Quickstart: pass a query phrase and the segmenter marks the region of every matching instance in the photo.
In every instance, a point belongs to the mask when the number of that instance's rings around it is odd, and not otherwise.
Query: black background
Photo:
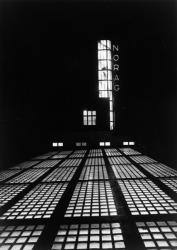
[[[177,71],[176,56],[177,38],[176,1],[108,1],[0,1],[1,12],[0,33],[1,40],[0,53],[1,71],[0,98],[0,167],[4,168],[31,156],[48,150],[50,138],[59,131],[82,131],[82,110],[88,106],[99,109],[100,115],[103,111],[98,104],[97,91],[97,67],[96,48],[98,39],[110,39],[118,42],[120,49],[120,90],[116,99],[116,121],[117,127],[116,132],[117,136],[130,136],[143,144],[152,155],[157,157],[164,162],[175,166],[177,162],[176,153],[176,90]]]

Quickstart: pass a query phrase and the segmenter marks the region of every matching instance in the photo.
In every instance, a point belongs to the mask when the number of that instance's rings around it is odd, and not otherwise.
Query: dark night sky
[[[0,104],[1,110],[0,114],[1,142],[1,163],[6,165],[24,158],[31,153],[37,152],[39,148],[46,149],[48,141],[57,131],[63,131],[80,130],[81,112],[83,108],[97,104],[97,73],[96,44],[99,39],[111,39],[118,42],[120,49],[120,91],[116,99],[117,134],[123,136],[131,136],[147,145],[151,150],[167,157],[162,160],[177,163],[175,156],[176,144],[176,80],[177,74],[176,54],[177,38],[176,1],[110,1],[71,1],[44,1],[1,1],[0,5],[1,13],[1,57],[1,92]]]

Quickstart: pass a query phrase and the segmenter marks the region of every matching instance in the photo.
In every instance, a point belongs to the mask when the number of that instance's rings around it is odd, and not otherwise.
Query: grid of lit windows
[[[76,250],[80,249],[84,250],[85,249],[125,249],[125,245],[124,241],[121,227],[120,223],[96,223],[92,224],[78,224],[64,225],[60,225],[60,227],[54,240],[53,247],[52,245],[52,250],[65,249],[76,249]]]
[[[177,204],[156,185],[151,181],[149,180],[127,180],[121,181],[121,180],[117,182],[119,184],[121,189],[129,208],[132,215],[138,215],[159,214],[173,214],[177,212]]]
[[[108,179],[108,174],[106,168],[106,166],[84,166],[84,167],[81,174],[80,179],[81,180],[93,180],[97,179],[99,180],[104,179]]]
[[[169,178],[171,179],[165,179],[167,178],[163,179],[160,179],[163,183],[175,192],[177,193],[177,179],[171,178],[173,179]]]
[[[61,152],[54,155],[49,158],[51,159],[62,159],[67,157],[72,151],[61,151]]]
[[[118,178],[122,179],[126,178],[128,179],[135,178],[142,178],[147,177],[140,171],[138,171],[140,170],[133,165],[131,164],[129,165],[111,165],[112,168],[117,179]]]
[[[89,151],[88,157],[102,157],[103,156],[102,151],[101,149],[93,149]]]
[[[48,169],[50,168],[47,168],[43,169],[30,169],[13,178],[6,182],[9,183],[32,183],[34,182],[45,173],[50,170]]]
[[[21,219],[46,218],[50,218],[54,210],[67,186],[66,182],[63,184],[39,184],[28,193],[20,200],[1,216],[0,219],[10,219],[8,220],[17,219]]]
[[[72,178],[77,169],[76,167],[68,167],[64,168],[65,167],[61,168],[58,168],[53,170],[48,176],[44,178],[42,182],[49,182],[66,181],[70,181]]]
[[[75,166],[79,166],[82,160],[83,159],[79,159],[75,158],[77,159],[67,159],[59,165],[60,167]]]
[[[153,221],[150,221],[146,222],[137,222],[136,225],[138,229],[140,235],[146,249],[156,250],[175,250],[177,246],[177,222],[175,221],[156,221],[158,222]]]
[[[166,165],[159,163],[155,163],[153,164],[140,164],[141,167],[153,175],[153,176],[158,177],[162,177],[177,176],[177,171],[171,168],[166,166]]]
[[[14,166],[15,167],[11,167],[11,169],[24,169],[29,168],[35,165],[41,161],[26,161],[28,162],[24,162]]]
[[[96,125],[96,111],[92,111],[84,110],[83,113],[83,125]]]
[[[130,156],[131,159],[137,163],[153,163],[157,161],[147,156],[139,155],[141,156]]]
[[[86,150],[76,150],[77,151],[73,151],[75,152],[73,153],[68,157],[71,158],[83,158],[86,152]]]
[[[34,169],[37,168],[51,168],[58,164],[60,161],[61,160],[46,160],[38,164],[33,167]]]
[[[121,154],[117,149],[111,148],[109,149],[104,149],[107,156],[121,156]]]
[[[98,158],[87,158],[85,164],[86,165],[93,165],[91,166],[100,165],[105,165],[104,158],[100,158],[102,157]]]
[[[19,225],[17,226],[11,225],[9,226],[0,226],[0,250],[32,250],[37,242],[44,228],[44,225]]]
[[[13,170],[6,170],[0,171],[0,182],[4,181],[16,174],[21,172],[21,170],[15,170],[17,169]]]
[[[65,217],[71,217],[88,216],[86,217],[93,216],[110,216],[117,215],[117,212],[112,192],[110,184],[108,181],[102,182],[104,181],[89,181],[87,182],[78,182],[75,189],[65,214]]]
[[[28,185],[0,185],[0,207],[2,206],[11,200],[18,194],[25,189]]]
[[[107,40],[102,40],[98,42],[98,83],[99,97],[102,98],[108,98],[109,100],[109,106],[110,126],[110,130],[113,130],[114,126],[114,120],[113,101],[112,81],[112,60],[111,45],[111,41]]]
[[[140,155],[141,153],[131,148],[119,148],[124,154],[129,155]]]
[[[119,164],[131,164],[131,163],[127,158],[123,157],[108,157],[109,163],[114,165]]]

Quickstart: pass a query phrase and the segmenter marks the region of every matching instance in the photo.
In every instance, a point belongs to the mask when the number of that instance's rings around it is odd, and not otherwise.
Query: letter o
[[[118,56],[117,54],[113,56],[113,60],[116,61],[120,60],[119,59],[119,54]]]

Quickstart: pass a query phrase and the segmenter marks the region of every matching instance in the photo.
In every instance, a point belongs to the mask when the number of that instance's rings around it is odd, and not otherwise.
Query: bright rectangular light
[[[53,142],[52,145],[53,147],[57,147],[59,145],[55,142]]]
[[[127,142],[123,142],[123,145],[129,145],[129,143]]]
[[[99,144],[100,146],[104,146],[104,142],[100,142]]]
[[[63,145],[63,142],[59,142],[58,145],[60,147],[64,146]]]
[[[135,145],[135,142],[129,142],[129,145]]]
[[[110,142],[105,142],[105,146],[110,146]]]
[[[80,142],[76,142],[76,146],[79,146],[77,147],[81,146],[81,143]]]

